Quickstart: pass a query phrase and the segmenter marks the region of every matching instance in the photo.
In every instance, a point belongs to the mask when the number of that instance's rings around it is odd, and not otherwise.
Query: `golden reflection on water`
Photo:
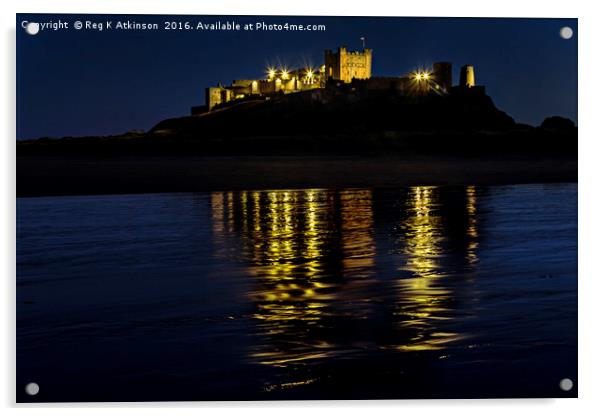
[[[470,264],[474,264],[478,262],[476,251],[478,247],[478,238],[479,236],[477,226],[477,207],[476,209],[477,201],[476,190],[474,186],[467,186],[466,189],[467,204],[466,205],[468,220],[467,233],[469,242],[468,244],[466,258]]]
[[[439,268],[438,259],[441,255],[441,243],[445,237],[441,225],[442,217],[436,214],[437,202],[435,195],[435,187],[415,187],[410,190],[405,209],[407,217],[403,223],[405,246],[404,251],[406,259],[404,269],[413,272],[416,277],[422,280],[436,276]]]
[[[247,191],[238,193],[213,193],[211,197],[213,228],[216,244],[225,244],[228,237],[235,237],[237,248],[248,261],[248,270],[254,282],[250,295],[255,305],[254,317],[264,341],[250,354],[253,361],[277,367],[299,366],[323,360],[353,348],[353,334],[337,334],[337,324],[346,320],[389,320],[386,338],[398,341],[391,345],[374,341],[376,349],[389,348],[400,351],[438,350],[463,336],[458,333],[442,330],[440,323],[453,317],[453,291],[446,283],[450,258],[450,241],[461,240],[464,263],[471,264],[477,262],[477,194],[474,187],[467,187],[459,197],[446,200],[438,187],[414,187],[398,197],[403,203],[392,223],[384,222],[380,228],[374,212],[395,210],[391,198],[376,202],[372,190],[328,191],[324,190]],[[373,317],[370,309],[360,305],[390,303],[391,292],[395,294],[388,317]],[[399,260],[397,270],[379,270],[379,260],[390,265],[391,253]],[[306,381],[289,382],[293,386]],[[382,235],[381,242],[377,241],[376,235]],[[456,235],[459,228],[463,236]]]
[[[451,310],[452,290],[445,286],[447,271],[442,261],[446,256],[446,244],[449,236],[444,223],[446,219],[444,213],[445,207],[442,203],[438,187],[416,187],[410,189],[405,208],[406,215],[401,226],[405,261],[400,270],[411,272],[411,277],[399,280],[399,290],[400,294],[398,314],[404,318],[398,322],[401,327],[415,329],[415,336],[398,346],[398,350],[409,351],[438,350],[446,348],[446,344],[464,338],[461,334],[436,330],[440,321],[451,319]],[[466,232],[468,236],[466,258],[470,264],[478,260],[476,253],[477,244],[476,195],[475,188],[469,185],[466,189]]]
[[[376,249],[374,240],[373,229],[372,191],[368,190],[357,190],[352,192],[342,192],[340,196],[341,202],[341,226],[343,257],[343,264],[344,274],[356,271],[355,277],[369,277],[375,262]]]

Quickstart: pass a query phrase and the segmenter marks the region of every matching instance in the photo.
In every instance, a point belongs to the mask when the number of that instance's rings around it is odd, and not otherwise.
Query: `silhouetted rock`
[[[396,96],[389,92],[364,94],[349,87],[349,91],[322,89],[284,95],[268,100],[245,100],[228,104],[206,113],[161,121],[147,133],[131,132],[119,136],[70,138],[17,142],[17,155],[84,155],[95,156],[236,155],[364,155],[415,154],[462,157],[511,155],[538,158],[552,156],[577,157],[577,130],[570,120],[554,117],[548,119],[538,128],[516,123],[512,118],[496,107],[483,88],[455,88],[449,95]]]
[[[542,129],[557,130],[571,130],[575,128],[575,123],[570,119],[558,116],[551,116],[553,117],[548,117],[542,122],[540,126]]]
[[[497,109],[489,96],[481,89],[457,89],[454,93],[444,96],[435,95],[423,96],[394,96],[389,93],[364,95],[328,90],[313,91],[284,95],[278,99],[236,102],[226,107],[200,115],[164,120],[151,129],[151,133],[161,134],[167,136],[205,140],[252,137],[295,136],[309,135],[313,136],[364,135],[386,132],[440,132],[507,131],[516,127],[514,120],[505,113]]]

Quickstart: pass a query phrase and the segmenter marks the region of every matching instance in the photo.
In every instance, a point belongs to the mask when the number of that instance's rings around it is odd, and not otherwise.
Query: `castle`
[[[336,51],[326,50],[324,56],[324,63],[317,68],[308,67],[290,70],[285,67],[267,69],[264,79],[251,79],[235,80],[228,86],[219,85],[206,88],[205,105],[192,107],[191,111],[192,115],[200,114],[248,100],[266,100],[283,97],[290,94],[311,91],[316,92],[303,95],[311,100],[324,100],[325,95],[319,92],[331,89],[364,94],[384,93],[404,96],[433,94],[444,95],[457,91],[468,91],[485,94],[484,87],[475,85],[475,71],[473,65],[466,65],[461,68],[459,86],[452,87],[452,64],[448,62],[435,62],[430,69],[421,69],[401,76],[387,77],[372,77],[372,50],[365,48],[360,51],[350,51],[340,46]]]

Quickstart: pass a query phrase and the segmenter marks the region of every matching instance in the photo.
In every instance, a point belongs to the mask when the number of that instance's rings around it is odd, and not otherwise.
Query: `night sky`
[[[520,122],[538,125],[547,115],[562,115],[577,122],[577,19],[362,18],[334,17],[177,16],[107,15],[27,15],[17,15],[17,139],[45,137],[118,134],[131,130],[147,130],[162,119],[187,115],[191,106],[204,103],[204,87],[220,83],[226,84],[235,79],[258,78],[264,76],[266,65],[282,63],[291,68],[312,64],[316,67],[323,62],[323,51],[341,46],[360,50],[362,36],[366,38],[366,46],[373,49],[373,76],[396,76],[437,61],[451,61],[454,65],[453,83],[457,84],[459,67],[468,63],[475,66],[477,84],[484,85],[497,106]],[[210,22],[232,20],[242,24],[256,22],[325,24],[328,30],[321,32],[240,32],[181,30],[165,31],[162,24],[166,21]],[[76,20],[111,21],[159,22],[159,31],[75,30],[72,25]],[[42,31],[33,37],[20,28],[22,21],[47,22],[60,20],[70,22],[68,30]],[[558,35],[562,26],[571,26],[574,37],[566,41]]]

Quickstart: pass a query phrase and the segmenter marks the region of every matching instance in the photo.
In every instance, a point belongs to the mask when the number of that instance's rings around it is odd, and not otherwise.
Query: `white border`
[[[49,415],[89,413],[133,411],[148,414],[164,413],[169,407],[181,413],[197,415],[199,411],[220,414],[235,412],[263,416],[267,413],[305,416],[309,412],[325,413],[339,408],[349,415],[359,415],[374,410],[384,414],[417,413],[421,415],[501,415],[525,413],[555,415],[599,413],[602,370],[600,363],[600,330],[602,279],[598,262],[602,231],[600,210],[602,206],[599,179],[601,129],[602,67],[599,42],[602,38],[600,10],[593,1],[549,1],[505,0],[497,2],[450,0],[408,1],[374,0],[359,2],[337,0],[267,1],[258,0],[216,1],[166,0],[81,0],[77,2],[66,0],[22,0],[0,3],[3,34],[1,71],[4,96],[0,102],[3,131],[2,146],[2,203],[0,209],[2,224],[2,247],[0,261],[4,268],[2,296],[3,331],[0,345],[3,373],[0,379],[0,397],[2,405],[26,414],[40,410]],[[103,13],[170,14],[307,15],[520,17],[579,17],[579,224],[579,399],[547,400],[479,400],[326,402],[170,403],[30,405],[14,406],[15,297],[15,17],[16,13]]]

